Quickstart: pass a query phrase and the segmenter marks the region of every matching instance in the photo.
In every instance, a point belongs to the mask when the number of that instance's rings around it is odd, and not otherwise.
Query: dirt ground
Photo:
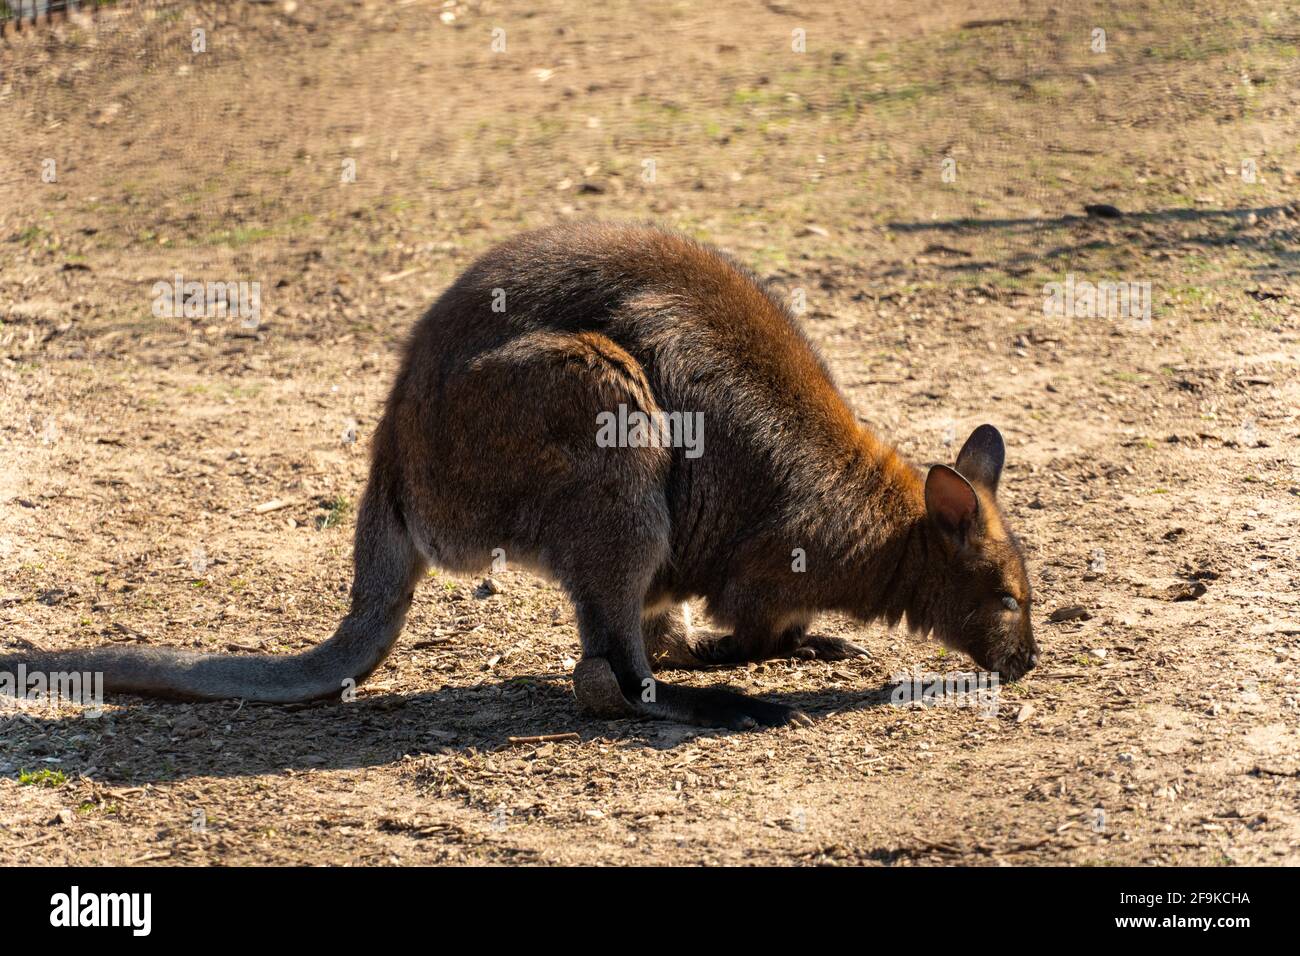
[[[301,2],[139,5],[0,43],[0,652],[126,642],[289,654],[326,638],[347,607],[353,513],[366,473],[366,445],[410,323],[475,255],[516,231],[570,217],[653,220],[726,247],[782,291],[806,296],[805,324],[859,415],[916,462],[949,461],[973,425],[995,422],[1009,442],[1002,498],[1028,550],[1043,663],[1000,695],[998,710],[893,705],[894,675],[971,666],[903,633],[832,617],[817,627],[864,643],[872,656],[851,662],[782,661],[668,679],[733,686],[805,708],[814,727],[742,733],[579,716],[568,677],[579,649],[569,602],[553,585],[507,567],[494,580],[430,574],[394,655],[352,703],[279,706],[110,700],[105,716],[0,702],[0,841],[7,863],[324,864],[1300,864],[1300,457],[1300,239],[1300,9],[1284,2],[1063,4],[856,0],[647,4]],[[262,322],[154,317],[152,287],[174,277],[260,282]],[[1151,318],[1045,315],[1044,285],[1069,278],[1151,283]],[[512,746],[509,737],[566,733],[578,739]],[[1098,202],[1122,209],[1121,219],[1084,214]]]

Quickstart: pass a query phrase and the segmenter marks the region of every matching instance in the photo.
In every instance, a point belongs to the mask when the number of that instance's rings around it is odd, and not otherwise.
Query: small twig
[[[157,852],[144,855],[128,861],[128,865],[133,865],[141,863],[165,859],[169,858],[174,854],[171,850],[163,852]]]
[[[1051,842],[1051,837],[1045,837],[1038,840],[1019,843],[1002,847],[993,847],[987,852],[994,853],[1009,853],[1024,852],[1037,849]]]
[[[11,845],[8,849],[15,850],[36,845],[47,841],[53,839],[54,834],[47,834],[31,840],[16,844]]]
[[[383,284],[388,284],[423,272],[425,270],[418,268],[412,268],[398,273],[390,274],[380,277],[379,282]]]
[[[927,849],[936,852],[960,855],[964,852],[962,849],[950,843],[942,842],[936,842],[918,838],[917,842]]]
[[[411,645],[412,649],[422,649],[435,646],[441,646],[450,643],[454,635],[449,635],[445,636],[440,636],[418,641]]]
[[[1053,672],[1044,672],[1033,675],[1040,678],[1068,680],[1079,679],[1086,679],[1094,677],[1095,675],[1087,672],[1071,671],[1057,671]]]
[[[580,733],[575,732],[569,732],[534,736],[516,737],[508,737],[508,743],[512,746],[519,746],[562,741],[581,741]]]

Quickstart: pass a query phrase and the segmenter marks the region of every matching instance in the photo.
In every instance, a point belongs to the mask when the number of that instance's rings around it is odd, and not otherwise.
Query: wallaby
[[[106,691],[185,698],[289,702],[333,696],[372,673],[390,652],[427,565],[463,572],[481,570],[501,548],[509,561],[557,579],[574,603],[583,657],[574,674],[574,694],[588,710],[739,729],[809,721],[798,709],[721,688],[694,688],[657,682],[655,669],[730,664],[794,655],[839,659],[866,653],[849,641],[807,633],[816,612],[839,611],[931,633],[1005,680],[1017,679],[1037,663],[1025,560],[996,500],[1005,447],[998,430],[986,424],[973,431],[953,464],[918,471],[858,422],[791,313],[745,269],[707,245],[651,227],[590,223],[557,226],[519,236],[479,258],[418,321],[374,436],[370,476],[357,517],[350,611],[331,639],[299,655],[219,655],[160,648],[108,648],[0,657],[0,670],[102,672]],[[686,601],[698,597],[729,634],[718,638],[692,633]],[[614,416],[653,425],[613,442],[597,440]],[[688,417],[702,426],[694,447],[679,447],[665,426]]]

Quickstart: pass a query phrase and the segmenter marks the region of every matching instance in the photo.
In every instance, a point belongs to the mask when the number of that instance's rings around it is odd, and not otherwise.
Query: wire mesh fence
[[[35,25],[49,21],[55,21],[65,18],[71,12],[92,11],[103,3],[96,0],[0,0],[0,25],[12,26],[17,29],[24,25]]]
[[[815,240],[824,258],[861,262],[862,248],[898,250],[895,264],[961,283],[1038,287],[1078,266],[1114,268],[1125,243],[1074,235],[1072,222],[1108,207],[1166,251],[1217,248],[1230,227],[1247,276],[1294,275],[1293,224],[1286,216],[1296,169],[1300,12],[1287,5],[1175,4],[1154,0],[1070,8],[1028,2],[1006,17],[904,4],[831,3],[802,11],[779,4],[684,5],[665,14],[632,4],[486,7],[451,1],[384,3],[149,2],[62,5],[101,13],[91,28],[70,21],[11,46],[3,64],[13,138],[0,179],[0,195],[29,217],[19,231],[93,219],[95,234],[64,240],[116,254],[190,262],[265,258],[281,267],[307,245],[322,255],[382,262],[382,274],[445,266],[446,249],[473,250],[509,230],[576,216],[650,219],[742,247],[766,273],[789,271],[791,242]],[[49,16],[57,4],[11,3],[13,14]]]
[[[141,0],[18,33],[0,45],[0,560],[4,640],[180,642],[213,650],[305,650],[346,597],[349,528],[365,477],[367,447],[412,324],[483,250],[525,229],[578,219],[651,221],[726,248],[796,311],[855,412],[914,462],[951,462],[973,426],[992,421],[1009,437],[1004,503],[1028,548],[1049,663],[1001,722],[925,722],[923,750],[876,685],[914,664],[958,666],[883,632],[859,672],[795,661],[744,673],[745,683],[814,702],[826,718],[812,762],[807,737],[714,738],[683,785],[655,760],[695,741],[594,748],[512,777],[510,798],[531,842],[506,843],[489,818],[503,797],[499,742],[519,733],[517,699],[568,731],[557,683],[577,649],[572,610],[520,572],[483,601],[468,587],[414,603],[411,631],[437,635],[381,678],[412,709],[399,722],[340,719],[318,731],[242,711],[267,737],[233,734],[221,750],[185,750],[156,714],[131,725],[149,738],[121,767],[171,795],[117,817],[49,828],[56,858],[137,863],[158,845],[184,862],[306,861],[387,860],[395,850],[440,863],[526,851],[589,862],[919,861],[1206,862],[1295,859],[1295,846],[1258,821],[1293,818],[1292,794],[1264,794],[1292,768],[1239,771],[1296,750],[1273,730],[1294,718],[1295,472],[1300,259],[1300,7],[1291,0],[1131,0],[1075,4],[1046,0],[604,0],[280,0],[270,3]],[[413,781],[430,784],[463,834],[497,833],[502,842],[430,840],[426,828],[365,826],[341,846],[306,829],[261,840],[284,816],[248,800],[243,763],[284,782],[287,796],[351,821],[358,766],[391,801],[377,820],[409,820]],[[177,842],[175,799],[194,799],[191,775],[231,827],[220,843]],[[1155,798],[1096,768],[1100,735],[1161,742],[1112,763]],[[52,727],[15,722],[13,752],[48,759]],[[402,754],[426,754],[428,725],[452,727],[416,779]],[[779,826],[781,790],[822,809]],[[966,763],[979,800],[939,772]],[[1189,766],[1185,741],[1205,736],[1205,761]],[[1136,300],[1146,324],[1108,317]],[[574,820],[608,835],[583,848]],[[66,767],[106,766],[93,746]],[[1111,821],[1067,822],[1104,805]]]

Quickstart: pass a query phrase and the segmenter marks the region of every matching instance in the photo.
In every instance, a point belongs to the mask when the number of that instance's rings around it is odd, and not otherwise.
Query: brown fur
[[[1005,677],[1018,677],[1035,661],[1024,559],[995,502],[1003,441],[989,425],[975,431],[953,469],[915,470],[857,421],[793,318],[751,275],[718,252],[683,237],[644,227],[584,223],[529,233],[495,248],[470,267],[417,324],[375,436],[371,477],[358,523],[353,608],[334,639],[300,658],[232,657],[151,651],[154,658],[111,651],[70,653],[63,663],[102,663],[110,688],[205,698],[233,696],[283,700],[334,693],[345,678],[363,678],[387,654],[426,562],[461,571],[481,570],[500,547],[508,559],[557,578],[575,602],[585,660],[574,690],[593,709],[740,727],[805,719],[793,709],[723,690],[674,687],[652,677],[652,667],[731,663],[797,653],[836,657],[862,652],[847,642],[806,635],[813,615],[832,609],[931,631]],[[699,458],[670,447],[597,447],[597,416],[622,404],[630,410],[702,413],[704,442]],[[681,607],[688,598],[704,597],[711,615],[733,633],[713,640],[690,633]],[[806,554],[806,571],[793,570],[795,548]]]

